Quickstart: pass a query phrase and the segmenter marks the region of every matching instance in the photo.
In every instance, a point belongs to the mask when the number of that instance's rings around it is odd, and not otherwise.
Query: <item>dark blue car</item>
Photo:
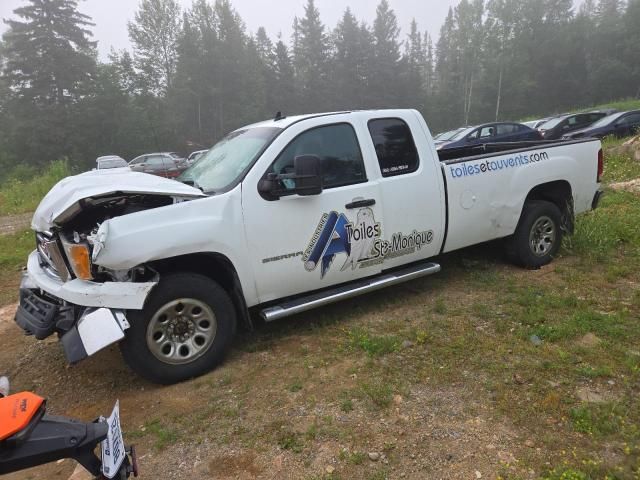
[[[437,146],[438,150],[466,147],[490,143],[516,142],[541,140],[542,136],[539,132],[525,125],[517,123],[500,122],[498,123],[493,123],[467,128],[461,131],[448,141]]]
[[[593,137],[601,139],[610,136],[614,136],[620,138],[640,133],[640,110],[621,112],[603,118],[589,127],[584,129],[573,132],[563,137],[563,139],[572,139]]]

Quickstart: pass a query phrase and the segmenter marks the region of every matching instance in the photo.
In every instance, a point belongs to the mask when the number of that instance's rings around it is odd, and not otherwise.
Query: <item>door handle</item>
[[[373,206],[377,203],[375,199],[367,199],[365,200],[359,200],[353,201],[353,202],[346,205],[345,206],[346,209],[354,209],[368,207]]]

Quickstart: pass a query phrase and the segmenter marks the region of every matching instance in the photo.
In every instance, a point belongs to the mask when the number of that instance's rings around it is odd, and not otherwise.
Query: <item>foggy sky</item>
[[[117,49],[130,48],[127,29],[127,22],[132,19],[139,3],[138,0],[87,0],[79,2],[80,11],[92,17],[96,26],[92,28],[95,40],[99,42],[98,47],[101,58],[105,58],[112,46]],[[245,22],[249,31],[254,32],[261,26],[265,27],[270,37],[274,40],[280,31],[288,44],[291,34],[291,27],[294,15],[303,16],[306,0],[231,0],[234,7]],[[398,18],[403,40],[406,36],[411,20],[415,17],[421,31],[428,30],[435,40],[449,7],[457,4],[459,0],[389,0]],[[373,21],[378,0],[316,0],[316,6],[320,11],[322,20],[326,27],[333,29],[348,5],[360,21],[364,20],[371,25]],[[24,4],[25,0],[0,0],[0,18],[10,18],[14,9]],[[185,7],[190,7],[192,0],[177,0]],[[0,34],[7,29],[3,22],[0,25]]]

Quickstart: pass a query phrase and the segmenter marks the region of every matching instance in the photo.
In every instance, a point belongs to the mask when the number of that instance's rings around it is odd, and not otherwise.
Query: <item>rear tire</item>
[[[507,241],[507,254],[511,261],[521,266],[529,268],[539,268],[550,263],[556,257],[562,242],[563,233],[562,228],[562,213],[556,205],[548,201],[536,200],[525,204],[521,218],[515,233]]]
[[[131,326],[120,345],[124,359],[131,369],[144,378],[158,384],[173,384],[208,373],[222,362],[235,334],[236,326],[236,313],[229,295],[219,284],[202,275],[185,273],[163,275],[158,285],[151,293],[142,311],[129,311],[127,316]]]

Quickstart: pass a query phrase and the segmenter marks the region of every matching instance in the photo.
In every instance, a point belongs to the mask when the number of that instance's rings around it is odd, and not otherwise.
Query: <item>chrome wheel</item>
[[[146,341],[149,349],[156,358],[164,363],[176,365],[190,363],[203,355],[214,341],[217,329],[216,317],[211,308],[204,302],[194,299],[183,298],[168,303],[161,307],[154,315],[147,327]]]
[[[531,250],[537,257],[545,257],[552,249],[556,240],[556,228],[552,219],[547,216],[542,216],[532,226],[529,237],[529,242]]]

